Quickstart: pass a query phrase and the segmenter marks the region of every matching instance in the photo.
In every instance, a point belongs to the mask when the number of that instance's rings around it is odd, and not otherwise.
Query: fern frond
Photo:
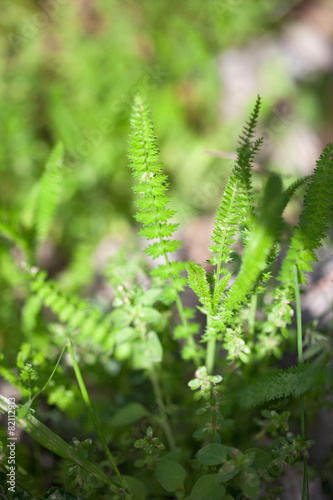
[[[154,126],[150,110],[146,102],[139,93],[135,99],[131,116],[131,133],[129,143],[129,153],[130,167],[137,186],[133,188],[138,197],[135,203],[139,210],[135,217],[137,221],[142,223],[143,227],[140,232],[142,236],[146,237],[149,243],[144,252],[155,259],[160,257],[164,258],[164,263],[153,269],[150,275],[163,281],[167,280],[171,284],[164,288],[162,298],[164,302],[169,304],[176,302],[182,324],[175,332],[178,339],[182,335],[186,340],[187,344],[183,349],[183,357],[195,359],[197,364],[200,364],[200,354],[192,336],[194,328],[189,325],[179,295],[186,285],[187,279],[179,274],[186,269],[182,262],[172,263],[169,259],[169,254],[176,252],[182,243],[171,238],[179,225],[169,221],[175,212],[168,207],[169,199],[166,195],[168,186],[167,177],[162,172],[162,164]]]
[[[285,208],[299,187],[300,187],[310,180],[310,176],[306,176],[293,182],[288,188],[286,188],[283,194],[284,198],[284,208]]]
[[[260,138],[253,142],[253,138],[259,115],[261,103],[261,98],[258,96],[252,113],[249,120],[246,124],[240,137],[239,146],[237,150],[237,159],[236,164],[239,170],[239,172],[251,202],[252,202],[251,164],[260,149],[263,142],[263,138]]]
[[[247,125],[243,130],[238,149],[236,163],[230,176],[222,198],[221,204],[217,214],[214,226],[212,239],[213,243],[209,248],[214,255],[208,260],[213,266],[217,266],[215,277],[215,285],[219,282],[221,274],[226,274],[222,266],[231,261],[232,245],[235,241],[239,227],[245,223],[248,219],[253,210],[253,200],[251,176],[251,164],[262,143],[262,138],[252,143],[253,137],[258,118],[260,107],[260,97],[258,97],[254,110]]]
[[[31,291],[40,301],[45,306],[50,308],[54,313],[58,315],[60,321],[66,323],[72,330],[79,330],[79,336],[80,340],[87,340],[91,338],[98,343],[102,343],[111,332],[111,322],[108,316],[104,316],[101,312],[91,307],[89,303],[73,295],[66,295],[55,282],[46,278],[46,273],[39,271],[31,276]]]
[[[315,250],[321,246],[321,242],[328,228],[328,218],[333,205],[333,143],[328,143],[325,148],[319,159],[316,163],[316,167],[313,173],[310,177],[309,183],[304,198],[303,208],[288,251],[283,263],[279,276],[279,280],[284,284],[292,284],[292,267],[296,264],[300,273],[300,283],[306,283],[305,272],[312,270],[312,264],[317,260]]]
[[[264,403],[275,399],[301,395],[310,390],[315,385],[324,380],[325,374],[325,370],[321,367],[313,367],[306,365],[299,365],[295,367],[291,367],[286,370],[282,370],[276,374],[256,382],[248,387],[241,390],[237,397],[240,406],[244,408],[249,408],[260,405]]]
[[[29,334],[35,330],[37,323],[37,317],[43,305],[41,299],[36,295],[30,295],[26,300],[22,310],[22,328],[24,332]]]
[[[205,269],[201,265],[196,263],[190,260],[187,264],[187,269],[189,280],[189,285],[198,297],[204,308],[208,313],[212,312],[212,305],[210,288],[208,283]]]
[[[167,207],[169,199],[166,195],[168,184],[165,176],[162,172],[162,164],[150,110],[142,97],[138,94],[135,99],[131,119],[131,131],[129,152],[130,166],[133,176],[138,183],[133,189],[138,195],[138,199],[134,202],[139,209],[136,219],[144,225],[139,233],[150,241],[157,239],[154,243],[150,243],[144,251],[155,259],[161,256],[168,260],[167,254],[175,252],[181,243],[170,239],[178,225],[168,222],[175,212]]]
[[[227,321],[232,317],[233,311],[237,310],[255,282],[266,266],[267,259],[273,247],[275,240],[275,234],[281,223],[282,207],[281,199],[282,189],[281,179],[275,174],[271,174],[267,181],[262,202],[260,203],[261,213],[257,219],[253,222],[242,260],[241,268],[235,282],[231,288],[223,304],[223,308],[222,321]]]
[[[214,314],[217,310],[221,302],[224,293],[229,282],[230,276],[231,278],[231,274],[232,273],[228,272],[220,280],[214,288],[213,298],[212,300],[213,310]]]
[[[48,235],[56,209],[60,199],[63,181],[63,166],[64,148],[62,143],[58,143],[56,147],[53,149],[47,162],[45,170],[41,179],[40,190],[36,210],[36,231],[37,239],[40,241],[44,240]]]
[[[15,225],[7,220],[6,222],[4,218],[2,218],[0,213],[0,235],[13,242],[17,247],[21,249],[26,256],[28,253],[28,245],[26,240]]]

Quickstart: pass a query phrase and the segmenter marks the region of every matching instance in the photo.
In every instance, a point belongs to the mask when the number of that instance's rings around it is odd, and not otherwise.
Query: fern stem
[[[169,424],[167,412],[163,399],[162,392],[159,383],[158,377],[156,373],[153,368],[150,371],[150,378],[153,388],[156,400],[157,403],[161,411],[163,418],[161,422],[161,425],[163,428],[170,450],[173,451],[176,449],[176,445],[172,431]]]
[[[298,361],[299,363],[303,363],[303,353],[302,330],[302,324],[301,311],[300,296],[298,278],[298,269],[296,265],[294,265],[293,268],[294,287],[295,293],[296,314],[297,324],[297,339]]]
[[[207,373],[210,374],[213,372],[215,360],[216,339],[216,337],[213,337],[208,340],[206,351],[206,363]],[[209,314],[207,318],[207,328],[209,328],[211,324],[211,315]]]
[[[67,345],[72,361],[74,370],[84,402],[89,410],[92,422],[106,454],[120,482],[121,486],[123,486],[123,479],[118,468],[114,458],[111,453],[109,449],[101,427],[99,423],[93,408],[91,404],[90,398],[83,379],[79,366],[76,359],[72,344],[70,339],[68,337],[67,341]]]
[[[302,326],[301,307],[299,287],[298,276],[298,269],[295,264],[292,269],[293,273],[295,296],[296,313],[297,325],[297,338],[298,360],[299,364],[303,364],[303,349]],[[302,493],[302,500],[308,500],[309,498],[308,478],[307,467],[307,459],[304,458],[303,480]],[[304,398],[303,393],[300,397],[300,414],[301,434],[304,441],[305,439],[305,421]]]
[[[180,319],[183,327],[184,326],[187,330],[188,328],[188,321],[185,314],[184,307],[178,292],[177,293],[175,301]],[[200,365],[200,357],[197,353],[197,348],[194,340],[192,336],[189,337],[185,339],[188,345],[196,354],[194,358],[194,361],[197,367],[201,366]],[[170,267],[170,262],[168,256],[166,252],[164,252],[164,256],[165,262],[168,267]],[[170,280],[170,284],[175,288],[174,286],[173,279],[172,275],[170,275],[169,280]],[[161,236],[160,239],[162,239]]]
[[[252,344],[253,342],[255,326],[256,313],[257,307],[257,294],[255,293],[251,298],[251,302],[250,306],[249,317],[248,321],[249,333],[248,341]]]
[[[181,322],[184,327],[188,328],[188,321],[185,315],[184,308],[181,300],[179,296],[178,294],[175,301]],[[196,353],[193,359],[194,362],[197,368],[200,366],[200,357],[198,353],[197,352],[197,347],[195,342],[192,336],[191,336],[186,339],[187,345]]]
[[[207,373],[210,374],[212,373],[214,366],[215,358],[216,338],[211,338],[208,342],[207,346],[206,355],[206,363]]]
[[[215,285],[216,287],[220,279],[222,266],[222,261],[223,251],[226,243],[227,233],[224,229],[221,242],[219,244],[219,251],[217,261],[217,266],[215,274]],[[227,214],[224,222],[226,228],[230,225],[230,220],[232,217],[232,208],[237,194],[237,190],[236,186],[234,186],[232,191],[232,195],[230,201]]]

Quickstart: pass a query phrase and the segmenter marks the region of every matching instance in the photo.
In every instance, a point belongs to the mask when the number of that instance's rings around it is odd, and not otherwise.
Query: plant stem
[[[188,330],[188,321],[186,317],[183,305],[177,290],[177,295],[175,300],[180,319],[183,326]],[[186,338],[186,342],[195,354],[194,361],[197,367],[201,366],[200,365],[200,357],[197,352],[197,347],[195,342],[192,336]],[[168,267],[170,267],[170,262],[167,254],[165,251],[164,256],[165,262]],[[171,285],[175,288],[174,285],[173,277],[171,276],[169,277]],[[163,240],[160,236],[160,241],[163,242]]]
[[[45,390],[53,377],[61,360],[67,346],[67,342],[63,347],[59,357],[53,370],[50,376],[47,381],[44,385],[43,388],[34,395],[31,400],[31,403]]]
[[[296,264],[293,267],[293,273],[295,296],[296,313],[297,325],[297,338],[298,360],[299,364],[303,363],[303,347],[302,324],[301,307],[299,287],[298,276],[298,270]],[[304,457],[303,481],[302,492],[302,500],[309,500],[308,474],[307,469],[307,459]],[[300,397],[300,414],[301,434],[304,441],[305,439],[305,422],[304,399],[303,393]]]
[[[108,447],[101,427],[98,421],[95,413],[91,404],[88,392],[84,383],[82,375],[78,364],[75,355],[72,344],[69,338],[67,340],[67,346],[72,360],[73,366],[75,373],[83,399],[90,413],[91,418],[95,429],[103,447],[106,454],[120,482],[121,486],[123,485],[123,479],[117,466],[115,460],[110,451]]]
[[[215,360],[215,359],[216,337],[213,337],[208,340],[206,351],[206,363],[207,373],[210,374],[213,372]],[[207,328],[209,331],[209,328],[211,324],[211,316],[210,313],[207,317]]]
[[[171,450],[175,450],[176,446],[173,434],[169,424],[168,417],[165,405],[163,399],[162,394],[157,375],[153,368],[149,371],[150,378],[153,388],[156,400],[157,403],[162,413],[163,418],[161,421],[161,425],[164,430],[168,444]]]
[[[208,341],[206,353],[206,363],[207,373],[210,374],[213,372],[215,357],[216,338],[213,338]]]
[[[249,328],[249,337],[248,339],[251,344],[253,343],[254,332],[255,328],[255,324],[257,305],[257,294],[253,294],[251,298],[251,302],[249,316],[248,324]]]

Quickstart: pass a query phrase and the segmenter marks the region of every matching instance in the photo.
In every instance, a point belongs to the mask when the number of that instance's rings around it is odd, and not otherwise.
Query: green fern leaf
[[[195,292],[207,313],[212,313],[212,308],[211,295],[210,288],[208,283],[205,269],[201,265],[196,263],[190,260],[187,264],[187,269],[189,280],[189,285],[192,289]]]
[[[167,274],[168,278],[172,280],[174,276],[167,253],[173,253],[181,246],[181,242],[170,239],[179,225],[169,222],[175,211],[168,208],[169,198],[165,195],[168,187],[167,178],[162,172],[162,164],[155,132],[150,110],[146,102],[141,95],[136,95],[131,117],[131,129],[129,153],[130,167],[137,184],[133,188],[138,197],[135,203],[139,211],[135,218],[144,225],[139,234],[146,237],[148,241],[155,240],[145,248],[145,252],[155,259],[162,256],[165,260],[165,266],[163,270],[163,278]],[[160,267],[154,270],[155,275],[159,275]]]
[[[44,272],[31,273],[31,291],[40,301],[45,306],[50,308],[54,313],[58,315],[60,321],[67,324],[73,330],[79,330],[79,340],[87,340],[91,339],[97,343],[103,343],[111,333],[112,329],[110,318],[103,315],[100,311],[93,309],[89,303],[73,295],[67,295],[60,289],[59,285],[51,280],[47,280]]]
[[[275,234],[281,223],[282,205],[282,186],[281,179],[275,174],[271,174],[268,179],[265,189],[263,198],[260,204],[261,209],[261,213],[257,220],[253,222],[251,231],[245,248],[240,271],[223,304],[223,320],[225,321],[231,318],[233,311],[237,309],[243,301],[260,274],[265,269],[267,260],[275,241]]]
[[[285,284],[292,284],[292,268],[296,264],[300,273],[300,283],[306,283],[306,279],[304,273],[312,270],[312,263],[317,260],[315,250],[321,246],[321,242],[328,229],[328,220],[333,204],[333,143],[328,143],[317,162],[314,172],[310,177],[308,187],[304,197],[303,209],[299,219],[299,223],[294,232],[288,252],[282,266],[279,276],[279,280]]]
[[[278,373],[262,380],[256,382],[240,391],[237,397],[239,404],[244,408],[248,408],[260,405],[264,403],[275,399],[301,395],[308,391],[314,386],[324,380],[325,374],[325,370],[321,367],[316,368],[306,365],[300,365],[296,367],[291,367],[286,370],[282,370]]]
[[[27,242],[15,225],[10,222],[6,221],[2,218],[0,218],[0,234],[14,243],[17,247],[21,249],[26,256],[28,253],[28,246]]]
[[[243,130],[243,134],[240,138],[240,144],[237,150],[237,160],[229,179],[223,195],[220,207],[217,214],[214,226],[212,239],[213,243],[209,248],[213,254],[212,258],[208,261],[214,266],[217,266],[215,277],[215,283],[217,284],[223,271],[223,266],[231,260],[232,249],[232,245],[235,241],[236,235],[240,226],[246,222],[253,211],[253,200],[251,176],[251,164],[262,143],[262,139],[252,142],[253,137],[258,118],[260,107],[260,97],[258,97],[254,110],[247,125]]]
[[[39,241],[45,240],[48,235],[61,194],[63,179],[63,166],[64,148],[62,143],[58,143],[51,153],[46,165],[44,173],[41,179],[40,189],[37,206],[36,221],[36,234]]]

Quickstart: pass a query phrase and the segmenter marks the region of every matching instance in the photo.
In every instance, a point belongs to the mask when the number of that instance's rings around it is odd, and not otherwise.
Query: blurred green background
[[[0,208],[2,216],[29,220],[36,182],[42,174],[49,152],[60,139],[66,148],[66,172],[61,204],[49,239],[37,253],[37,263],[62,280],[64,286],[71,290],[80,290],[92,282],[106,254],[111,254],[127,239],[133,238],[133,197],[127,159],[129,117],[133,96],[139,91],[146,93],[152,108],[163,160],[171,183],[171,192],[183,230],[186,251],[204,261],[207,256],[194,248],[208,238],[208,230],[231,167],[239,133],[258,93],[262,96],[261,133],[265,138],[265,145],[258,161],[256,187],[261,187],[261,173],[269,169],[281,171],[292,177],[310,173],[323,146],[331,137],[333,108],[332,79],[333,7],[330,1],[242,0],[125,1],[105,0],[18,0],[2,2],[0,25],[0,134]],[[13,329],[14,307],[11,290],[15,280],[15,273],[8,254],[9,245],[1,239],[2,291],[0,329],[4,335]],[[289,221],[294,222],[292,208]]]
[[[333,0],[98,0],[1,0],[0,19],[0,221],[18,223],[25,235],[32,235],[31,222],[37,183],[43,174],[50,151],[61,140],[66,150],[65,175],[61,199],[48,239],[38,246],[32,261],[59,282],[63,291],[78,293],[103,312],[109,312],[113,296],[108,281],[107,261],[123,248],[123,255],[110,266],[118,269],[122,266],[133,275],[143,266],[136,248],[143,245],[136,233],[134,198],[127,156],[130,111],[135,93],[146,93],[151,106],[164,165],[170,181],[170,193],[180,226],[178,237],[184,241],[181,257],[205,264],[213,221],[235,154],[238,137],[259,93],[263,99],[258,133],[266,140],[255,165],[254,188],[260,190],[268,170],[283,172],[287,183],[311,173],[326,142],[333,140]],[[20,269],[21,256],[8,239],[0,237],[0,355],[12,366],[23,341],[26,361],[32,359],[45,381],[59,353],[53,343],[56,334],[45,325],[55,319],[47,308],[28,329],[24,305],[29,294]],[[145,399],[144,377],[135,371],[130,382],[105,350],[82,346],[80,361],[95,397],[104,400],[96,406],[107,423],[112,412],[134,396]],[[77,386],[58,369],[55,386],[50,387],[47,410],[41,406],[39,415],[50,418],[55,431],[81,436],[87,428]],[[307,320],[327,314],[333,300],[332,279],[320,280],[322,276],[333,276],[332,243],[326,241],[320,256],[325,263],[317,277],[319,282],[302,301]],[[285,212],[287,223],[296,224],[302,190]],[[71,416],[81,418],[68,430],[56,406]],[[20,460],[29,469],[32,461],[22,445]],[[244,438],[248,425],[246,421],[241,433],[235,437],[235,445]],[[7,386],[0,381],[2,394]],[[42,351],[46,359],[38,361]]]

